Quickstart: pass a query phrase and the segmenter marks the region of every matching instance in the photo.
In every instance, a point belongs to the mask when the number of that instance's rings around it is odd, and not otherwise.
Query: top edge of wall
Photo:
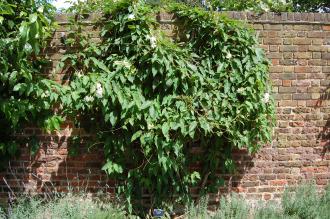
[[[273,12],[262,13],[248,12],[226,11],[228,12],[219,12],[222,14],[226,15],[230,18],[238,20],[246,21],[250,23],[277,23],[284,24],[288,23],[297,24],[302,23],[326,24],[330,24],[330,13],[313,13],[283,12],[279,13]],[[84,23],[94,23],[98,18],[102,17],[102,13],[92,13],[78,19]],[[69,23],[69,19],[73,17],[73,14],[56,14],[56,21],[60,24],[65,24]],[[175,16],[173,14],[165,13],[161,13],[156,15],[158,20],[161,22],[173,21]]]

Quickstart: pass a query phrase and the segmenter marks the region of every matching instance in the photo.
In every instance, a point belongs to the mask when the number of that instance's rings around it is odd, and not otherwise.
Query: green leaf
[[[106,164],[102,167],[102,170],[106,172],[109,175],[115,174],[119,173],[119,174],[123,173],[123,169],[122,166],[110,160],[107,160]]]
[[[131,140],[131,142],[134,142],[137,138],[141,137],[142,133],[142,131],[140,130],[136,132],[135,132],[132,137]]]
[[[105,66],[104,63],[98,60],[94,57],[89,58],[92,60],[94,64],[104,71],[109,74],[111,73],[109,69],[107,69],[109,68]]]
[[[169,139],[169,131],[170,127],[169,126],[167,123],[164,123],[161,128],[162,132],[164,136],[165,137],[167,138],[165,139]]]
[[[194,121],[190,123],[189,128],[189,136],[192,138],[194,138],[195,133],[195,129],[196,129],[198,123],[195,121]]]
[[[30,23],[35,23],[37,21],[38,17],[39,16],[35,13],[34,13],[30,15],[29,18]]]

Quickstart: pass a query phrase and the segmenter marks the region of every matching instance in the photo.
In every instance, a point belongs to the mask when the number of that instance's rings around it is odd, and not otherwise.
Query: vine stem
[[[209,173],[205,174],[204,178],[200,187],[200,192],[198,197],[196,201],[198,203],[201,197],[201,191],[205,186],[207,182],[207,180],[209,176],[211,173],[212,172],[207,172]]]

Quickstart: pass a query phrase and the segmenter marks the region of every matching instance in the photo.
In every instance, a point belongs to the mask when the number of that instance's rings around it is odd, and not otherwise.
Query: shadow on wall
[[[37,194],[46,196],[51,196],[63,192],[91,192],[89,193],[104,192],[114,194],[114,181],[110,180],[101,169],[104,160],[102,151],[96,148],[89,150],[84,143],[79,144],[79,149],[69,136],[72,132],[72,128],[67,127],[57,135],[41,135],[37,136],[41,146],[35,155],[32,155],[28,145],[22,146],[20,156],[10,162],[6,172],[1,174],[0,189],[1,199],[6,199],[13,200],[18,196],[22,194]],[[74,155],[70,149],[75,149],[76,153]]]
[[[327,106],[330,101],[330,86],[326,87],[321,95],[320,99],[317,101],[316,106],[317,107],[321,107],[321,112],[323,115],[323,120],[324,122],[322,130],[319,134],[318,138],[320,139],[320,144],[323,148],[322,154],[322,158],[324,158],[326,154],[326,153],[330,151],[330,108],[328,107],[324,107],[323,109],[323,106]]]
[[[50,197],[56,193],[79,192],[85,192],[96,193],[101,192],[109,194],[113,196],[115,192],[115,181],[111,179],[101,170],[104,160],[102,148],[95,148],[91,150],[82,142],[78,145],[71,140],[72,128],[67,127],[56,135],[39,135],[38,138],[41,144],[40,148],[35,155],[32,156],[28,146],[22,146],[22,151],[21,156],[11,161],[6,173],[5,172],[0,182],[1,193],[4,199],[9,198],[9,202],[21,194],[38,194],[46,197]],[[233,192],[244,192],[239,186],[244,175],[255,165],[252,161],[254,157],[248,154],[247,150],[234,150],[233,157],[237,166],[237,172],[233,174],[225,174],[219,170],[219,175],[225,179],[225,186],[216,191],[210,195],[210,203],[217,203],[220,196]],[[197,199],[199,191],[203,186],[198,188],[192,188],[192,193]],[[149,199],[147,194],[143,199],[144,203],[148,203]],[[196,152],[200,149],[197,147],[192,149]],[[73,148],[76,153],[72,155]],[[201,167],[197,164],[196,169]],[[39,131],[35,128],[34,132]],[[86,135],[86,138],[91,137]]]

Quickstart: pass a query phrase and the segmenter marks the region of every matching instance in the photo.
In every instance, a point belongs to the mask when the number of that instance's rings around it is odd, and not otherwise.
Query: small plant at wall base
[[[130,211],[133,202],[141,198],[145,192],[151,195],[151,207],[160,207],[170,202],[184,202],[190,199],[189,190],[193,187],[199,187],[201,193],[213,191],[224,182],[217,177],[217,173],[234,171],[235,167],[231,155],[233,149],[246,148],[250,153],[254,153],[265,143],[270,141],[274,118],[274,106],[269,94],[270,88],[268,77],[268,62],[252,31],[237,21],[230,20],[216,13],[175,3],[168,3],[160,8],[140,1],[108,1],[100,6],[104,16],[100,19],[102,43],[94,43],[87,35],[82,33],[79,20],[73,20],[72,30],[68,37],[67,45],[77,47],[79,52],[70,52],[63,57],[60,67],[71,70],[73,75],[60,100],[63,106],[63,114],[72,117],[79,115],[75,122],[79,126],[86,127],[96,132],[97,139],[92,146],[103,146],[107,161],[103,168],[111,177],[117,179],[119,192],[125,195]],[[181,39],[174,41],[166,37],[160,29],[154,15],[161,11],[165,11],[175,14],[183,29]],[[77,13],[85,13],[83,4],[70,9]],[[200,147],[203,151],[197,155],[190,152],[194,146]],[[191,169],[198,164],[201,168]]]

